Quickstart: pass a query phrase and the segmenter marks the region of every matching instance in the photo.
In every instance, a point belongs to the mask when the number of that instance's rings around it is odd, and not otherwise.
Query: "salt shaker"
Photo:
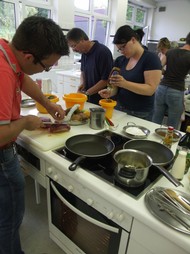
[[[172,175],[179,180],[182,180],[184,175],[186,164],[186,160],[187,152],[182,150],[180,151],[179,151],[178,155],[173,165],[171,172]]]

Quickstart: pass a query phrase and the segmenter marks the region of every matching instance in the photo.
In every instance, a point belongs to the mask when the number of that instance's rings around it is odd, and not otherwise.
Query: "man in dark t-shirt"
[[[101,44],[97,41],[90,41],[88,37],[84,31],[79,28],[73,28],[68,32],[67,36],[68,44],[74,51],[82,54],[81,59],[81,83],[79,87],[78,92],[85,93],[88,97],[88,101],[95,104],[99,104],[99,101],[101,98],[97,91],[99,91],[107,86],[108,78],[113,66],[113,60],[111,51],[105,45]]]

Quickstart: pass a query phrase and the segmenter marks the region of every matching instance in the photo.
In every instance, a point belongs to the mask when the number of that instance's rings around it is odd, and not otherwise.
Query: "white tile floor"
[[[58,247],[49,237],[48,226],[47,209],[46,194],[46,190],[42,187],[40,188],[41,192],[41,204],[37,205],[36,203],[35,196],[34,183],[33,179],[29,176],[25,177],[26,181],[26,189],[25,193],[26,207],[24,219],[21,228],[20,232],[21,240],[22,247],[26,254],[64,254],[65,252]]]

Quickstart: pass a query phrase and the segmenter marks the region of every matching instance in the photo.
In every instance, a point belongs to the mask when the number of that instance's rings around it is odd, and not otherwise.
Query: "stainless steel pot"
[[[122,149],[124,150],[120,150],[114,154],[114,158],[117,164],[117,166],[115,170],[115,177],[116,181],[127,187],[137,187],[143,184],[145,181],[147,177],[149,170],[149,168],[152,164],[152,159],[146,153],[133,149]]]

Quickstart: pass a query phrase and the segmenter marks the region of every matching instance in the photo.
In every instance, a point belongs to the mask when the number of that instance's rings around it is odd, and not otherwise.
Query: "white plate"
[[[150,134],[150,130],[142,126],[134,125],[128,125],[123,127],[123,133],[128,137],[132,139],[143,139],[148,138],[146,137]]]

